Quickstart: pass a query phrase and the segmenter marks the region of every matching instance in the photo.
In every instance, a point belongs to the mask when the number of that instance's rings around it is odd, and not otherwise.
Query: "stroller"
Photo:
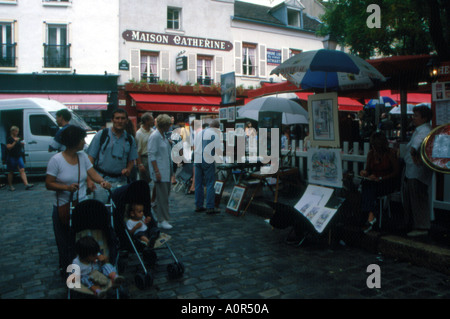
[[[76,257],[75,246],[76,241],[84,236],[91,236],[96,240],[100,247],[102,254],[108,258],[110,263],[117,268],[118,262],[118,252],[119,244],[114,229],[111,206],[110,204],[106,205],[99,201],[93,199],[89,199],[81,202],[74,206],[72,204],[72,198],[71,196],[69,227],[69,251],[71,256]],[[71,293],[74,297],[95,297],[94,293],[87,287],[81,284],[81,287],[69,287],[68,294],[68,299],[71,299]],[[121,296],[126,296],[127,294],[123,287],[115,288],[117,300]],[[108,288],[111,288],[111,283],[109,283]],[[108,205],[110,209],[107,208]]]
[[[155,250],[164,246],[167,247],[175,262],[167,266],[169,278],[177,278],[182,276],[184,272],[184,265],[178,261],[175,255],[168,244],[170,236],[160,232],[151,211],[151,207],[150,188],[147,182],[140,180],[118,188],[113,191],[112,196],[114,221],[117,235],[119,239],[120,245],[121,255],[125,256],[131,251],[135,252],[143,271],[135,275],[135,283],[138,288],[142,290],[153,285],[153,277],[146,267],[155,265],[157,258]],[[147,226],[150,230],[149,246],[136,239],[129,232],[126,225],[128,216],[126,210],[127,204],[142,203],[144,206],[144,215],[153,218]],[[126,268],[121,257],[120,269]]]
[[[183,163],[183,164],[180,171],[176,176],[177,184],[174,186],[173,191],[178,192],[184,188],[185,195],[186,194],[187,194],[193,182],[193,167],[194,167],[193,163]]]

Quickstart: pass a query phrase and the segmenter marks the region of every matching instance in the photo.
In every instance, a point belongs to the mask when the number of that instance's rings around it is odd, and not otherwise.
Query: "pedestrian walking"
[[[23,147],[24,143],[19,136],[19,128],[16,126],[12,126],[10,129],[10,135],[7,139],[7,146],[6,144],[7,152],[7,159],[8,179],[9,191],[15,191],[15,187],[13,185],[14,171],[19,171],[20,176],[25,186],[26,191],[30,189],[35,185],[28,183],[27,174],[26,176],[23,154]]]
[[[57,124],[60,128],[53,139],[49,147],[48,151],[51,152],[55,151],[59,152],[63,150],[64,150],[64,146],[61,142],[61,135],[64,130],[69,126],[69,123],[72,117],[71,112],[67,109],[62,109],[56,112],[56,120]]]
[[[138,158],[136,143],[134,138],[126,132],[126,127],[128,120],[128,115],[126,111],[122,109],[116,109],[112,115],[112,127],[103,129],[96,134],[88,148],[87,153],[91,162],[98,173],[115,188],[127,184],[127,180],[131,173],[136,159]],[[103,190],[89,180],[88,181],[88,186],[90,190],[94,192],[94,198],[104,203],[108,200],[108,193]]]
[[[206,185],[206,213],[211,214],[219,213],[219,211],[215,209],[215,192],[214,188],[215,180],[215,157],[217,153],[221,153],[221,149],[220,140],[218,132],[220,125],[219,121],[213,120],[208,128],[205,129],[196,135],[194,143],[194,156],[195,178],[195,203],[196,207],[195,212],[200,212],[205,211],[204,203],[205,199],[204,188]]]

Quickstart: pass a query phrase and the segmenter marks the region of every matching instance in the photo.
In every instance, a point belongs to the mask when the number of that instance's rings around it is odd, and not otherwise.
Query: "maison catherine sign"
[[[231,51],[233,47],[232,43],[228,41],[212,39],[192,37],[178,35],[164,34],[140,31],[130,30],[125,30],[122,35],[125,40],[128,41],[140,42],[157,44],[170,45],[188,47],[194,47],[207,49],[227,51]]]

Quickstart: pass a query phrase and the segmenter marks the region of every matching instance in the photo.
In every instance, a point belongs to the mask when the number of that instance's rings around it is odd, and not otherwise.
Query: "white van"
[[[45,174],[48,161],[56,153],[47,151],[52,140],[59,128],[56,122],[56,112],[61,109],[67,109],[67,107],[58,101],[39,98],[21,98],[19,99],[10,99],[0,100],[0,143],[5,144],[8,136],[10,135],[10,128],[14,125],[20,128],[19,136],[24,142],[26,169],[27,174],[32,175],[38,175]],[[70,124],[79,126],[87,131],[86,143],[89,144],[96,132],[91,130],[91,128],[76,114],[70,110],[72,117]],[[6,165],[0,166],[0,173],[5,173]]]

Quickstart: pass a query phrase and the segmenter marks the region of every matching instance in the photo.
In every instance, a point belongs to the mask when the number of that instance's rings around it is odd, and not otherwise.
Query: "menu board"
[[[448,124],[439,126],[432,130],[428,136],[424,140],[421,147],[421,156],[425,164],[431,169],[438,172],[443,173],[450,174],[450,124]]]

